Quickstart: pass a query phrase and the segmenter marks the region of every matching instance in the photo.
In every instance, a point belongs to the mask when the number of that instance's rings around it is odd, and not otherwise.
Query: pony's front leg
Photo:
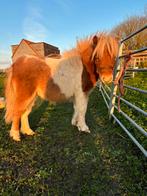
[[[73,126],[77,126],[78,118],[78,112],[76,106],[75,101],[73,102],[74,112],[71,123]]]
[[[90,133],[89,127],[86,124],[85,119],[85,115],[87,110],[88,98],[88,94],[87,96],[86,94],[82,92],[80,93],[75,97],[76,101],[75,105],[76,103],[77,120],[76,118],[77,122],[77,126],[80,132],[81,131]]]
[[[13,139],[13,140],[18,141],[20,141],[20,134],[19,127],[20,121],[20,117],[14,116],[12,122],[12,124],[10,132],[10,137],[14,138]]]

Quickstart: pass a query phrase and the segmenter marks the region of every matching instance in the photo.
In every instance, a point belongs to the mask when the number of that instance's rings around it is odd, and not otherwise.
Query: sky
[[[0,68],[5,68],[11,65],[11,45],[17,44],[23,39],[27,39],[34,42],[41,41],[57,46],[60,49],[61,53],[65,50],[67,50],[75,46],[76,40],[95,33],[99,31],[109,31],[117,25],[124,21],[127,17],[137,15],[142,15],[147,7],[147,0],[0,0]]]

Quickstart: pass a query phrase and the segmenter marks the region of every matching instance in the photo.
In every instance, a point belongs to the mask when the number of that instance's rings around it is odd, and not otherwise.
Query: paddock
[[[107,96],[109,87],[97,86],[91,94],[86,117],[88,123],[91,130],[90,134],[78,132],[76,128],[72,126],[70,122],[73,110],[71,103],[53,105],[39,99],[37,101],[37,105],[34,109],[30,117],[30,124],[37,134],[32,137],[24,137],[20,143],[15,142],[9,138],[9,132],[10,126],[5,124],[4,119],[5,109],[0,109],[0,195],[21,195],[25,193],[27,195],[146,195],[146,160],[145,155],[133,142],[118,124],[108,120],[111,115],[117,123],[119,116],[123,122],[123,119],[115,108],[114,113],[108,113],[109,99]],[[145,145],[144,136],[141,145]],[[0,96],[4,96],[1,89]],[[125,98],[121,96],[121,101]],[[105,100],[107,104],[104,104]],[[119,106],[122,108],[122,104]]]

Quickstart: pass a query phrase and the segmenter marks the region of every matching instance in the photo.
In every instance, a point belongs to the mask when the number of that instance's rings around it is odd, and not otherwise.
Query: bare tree
[[[125,37],[130,34],[139,29],[147,24],[147,16],[146,9],[143,16],[133,16],[129,17],[121,23],[112,29],[112,33],[121,38]],[[129,49],[136,49],[147,45],[147,30],[144,30],[144,31],[140,33],[126,42],[126,46],[127,45]]]

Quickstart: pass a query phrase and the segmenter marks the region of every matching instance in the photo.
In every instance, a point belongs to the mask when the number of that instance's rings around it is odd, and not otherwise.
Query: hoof
[[[80,126],[78,126],[78,130],[81,132],[91,133],[90,132],[89,127],[86,125],[82,127]]]
[[[27,135],[31,135],[29,136],[35,135],[35,132],[33,130],[29,129],[25,130],[21,130],[21,133]]]
[[[81,132],[89,133],[92,132],[88,129],[87,131],[87,129],[85,130],[78,130]]]
[[[19,130],[10,130],[10,136],[13,140],[18,142],[21,141],[20,137]]]

